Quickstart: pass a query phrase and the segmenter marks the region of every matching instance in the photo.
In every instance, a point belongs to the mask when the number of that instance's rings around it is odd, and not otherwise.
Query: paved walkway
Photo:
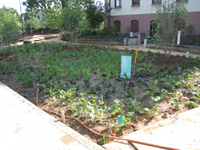
[[[150,50],[151,52],[155,52],[155,53],[159,52],[163,54],[164,54],[164,51],[160,49],[146,48],[145,49],[144,44],[140,44],[139,46],[139,50],[141,50],[146,51],[146,52]],[[130,46],[113,46],[109,45],[95,44],[101,46],[114,47],[119,49],[123,49],[127,48],[128,50],[135,49],[136,51],[137,47],[136,45]],[[185,55],[187,57],[191,56],[194,57],[200,56],[200,55],[196,54],[191,54],[190,52],[190,54],[182,52],[180,52],[172,51],[171,55],[175,55],[174,56],[179,54],[180,56]],[[52,38],[47,40],[41,41],[44,42],[53,42],[66,43],[66,41],[64,41],[60,40],[60,37],[56,37],[58,38]]]
[[[33,104],[0,82],[0,149],[3,150],[102,150],[103,148],[75,131],[69,127],[54,118],[45,112],[41,110]]]

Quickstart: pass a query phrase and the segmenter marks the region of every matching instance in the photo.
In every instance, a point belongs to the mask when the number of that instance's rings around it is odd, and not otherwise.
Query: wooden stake
[[[67,122],[65,120],[65,115],[64,111],[61,111],[61,115],[62,121],[63,123]]]
[[[131,83],[133,81],[133,77],[135,73],[135,69],[137,57],[139,44],[139,40],[137,40],[137,46],[135,58],[133,69],[131,80]]]

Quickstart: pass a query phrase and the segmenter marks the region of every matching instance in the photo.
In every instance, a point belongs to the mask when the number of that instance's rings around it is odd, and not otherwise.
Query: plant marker
[[[124,121],[123,117],[120,115],[118,118],[118,122],[120,126]]]
[[[66,122],[65,119],[65,114],[63,110],[62,109],[61,114],[62,122],[65,123]]]
[[[137,46],[135,58],[133,71],[131,79],[131,83],[133,79],[133,75],[135,74],[135,68],[137,57],[138,51],[139,39],[137,42]]]
[[[121,70],[120,77],[123,78],[127,78],[125,77],[130,78],[131,78],[131,68],[132,56],[128,56],[125,55],[121,56]]]

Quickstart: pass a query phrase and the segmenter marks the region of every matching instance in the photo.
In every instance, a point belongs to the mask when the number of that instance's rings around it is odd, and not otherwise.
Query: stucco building
[[[104,25],[105,27],[114,26],[114,25],[118,27],[119,32],[126,32],[125,28],[129,27],[133,27],[134,28],[133,32],[138,32],[145,33],[145,36],[150,36],[154,33],[152,31],[153,27],[151,23],[156,17],[157,16],[156,11],[157,6],[161,5],[165,0],[105,0],[105,4],[106,3],[110,2],[112,8],[113,8],[111,12],[110,13],[111,16],[115,16],[112,18],[108,18],[104,21]],[[185,25],[189,25],[192,24],[196,30],[198,35],[200,35],[200,0],[188,0],[184,2],[180,2],[183,0],[173,0],[178,3],[182,3],[186,8],[188,12],[188,16],[187,21]]]

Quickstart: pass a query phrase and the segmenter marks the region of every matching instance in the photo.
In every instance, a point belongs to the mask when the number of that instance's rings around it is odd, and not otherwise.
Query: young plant
[[[95,88],[90,88],[88,92],[90,94],[98,94],[98,93]]]
[[[143,113],[147,118],[151,118],[155,116],[157,107],[156,105],[154,106],[150,109],[149,108],[145,108],[139,111],[142,115]]]
[[[112,113],[113,111],[116,115],[116,111],[118,113],[122,112],[120,113],[124,113],[124,111],[123,107],[125,106],[123,102],[117,99],[113,100],[115,104],[114,103],[111,107]]]
[[[105,71],[107,78],[108,80],[111,76],[111,72],[110,69],[106,69],[106,73]]]
[[[112,92],[113,91],[108,90],[103,93],[103,98],[109,98]]]
[[[91,74],[90,73],[90,69],[85,69],[85,72],[84,70],[86,80],[89,80]]]
[[[132,104],[128,107],[128,111],[131,112],[136,111],[134,112],[139,112],[141,110],[140,106],[140,102],[136,101],[136,99],[129,98],[128,101],[132,102],[130,103]]]
[[[129,91],[124,90],[124,95],[121,96],[124,98],[134,98],[135,96],[133,92],[131,91],[133,90],[127,90]]]
[[[31,70],[28,70],[27,72],[23,74],[21,72],[19,76],[18,75],[18,79],[19,81],[23,81],[24,84],[28,86],[32,86],[33,84],[33,80],[34,78],[31,74]]]
[[[90,85],[91,84],[89,80],[90,79],[84,79],[84,84],[85,84],[88,89]]]
[[[186,102],[186,104],[188,107],[192,109],[193,108],[199,107],[198,106],[195,102],[191,101],[188,102]]]
[[[96,77],[99,78],[101,76],[100,69],[98,67]]]
[[[35,53],[35,57],[36,63],[39,63],[40,55],[41,57],[42,53]]]

